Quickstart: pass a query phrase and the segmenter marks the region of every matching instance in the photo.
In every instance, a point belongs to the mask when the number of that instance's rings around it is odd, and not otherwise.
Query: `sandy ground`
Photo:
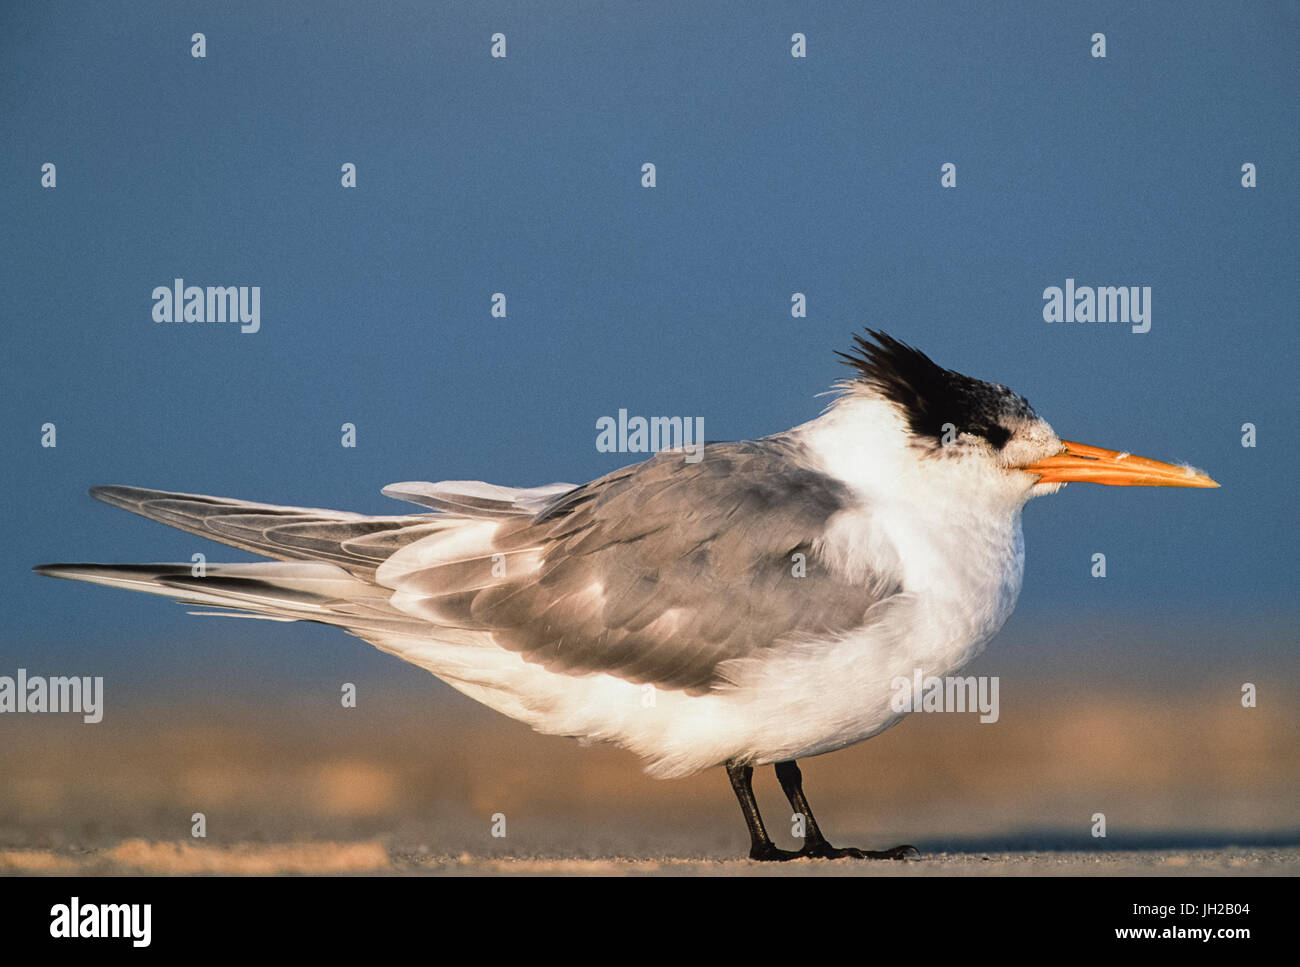
[[[761,865],[742,860],[748,844],[742,819],[722,770],[668,782],[648,779],[628,753],[535,734],[437,685],[385,693],[383,702],[349,710],[301,696],[248,704],[156,701],[116,712],[94,727],[58,716],[4,716],[0,735],[0,873],[302,874],[967,875],[1043,874],[1294,875],[1300,871],[1299,714],[1293,701],[1242,710],[1229,681],[1163,695],[1119,688],[1083,695],[1073,686],[1037,687],[1032,701],[1019,697],[992,726],[965,715],[916,716],[868,743],[802,763],[809,800],[832,843],[875,848],[913,842],[924,855],[909,862],[804,861]],[[794,848],[790,813],[769,768],[755,779],[760,805],[778,844]],[[1106,816],[1106,839],[1091,836],[1096,813]],[[207,837],[191,836],[194,814],[203,813]]]
[[[436,856],[420,848],[387,847],[380,841],[350,843],[244,844],[229,848],[131,840],[108,848],[77,851],[29,850],[0,850],[0,872],[9,875],[263,875],[276,874],[329,875],[614,876],[1109,876],[1294,876],[1300,873],[1300,847],[1266,849],[1240,848],[1182,850],[1118,850],[931,853],[903,862],[822,861],[804,860],[781,863],[756,863],[746,860],[672,857],[571,859],[539,857]]]

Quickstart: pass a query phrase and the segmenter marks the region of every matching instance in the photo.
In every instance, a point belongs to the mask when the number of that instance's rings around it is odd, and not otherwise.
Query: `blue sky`
[[[1128,4],[871,5],[717,4],[67,4],[18,3],[0,10],[0,198],[3,204],[4,570],[10,592],[0,669],[66,659],[128,669],[232,664],[293,682],[295,668],[364,647],[331,629],[191,618],[164,600],[40,579],[27,569],[43,561],[241,560],[245,557],[91,501],[89,485],[118,483],[380,513],[402,510],[378,491],[395,480],[483,479],[516,486],[589,479],[635,458],[595,450],[595,420],[618,412],[702,416],[709,440],[757,437],[815,417],[854,332],[871,325],[921,347],[943,365],[1014,387],[1065,437],[1203,467],[1224,485],[1217,492],[1075,487],[1026,508],[1027,574],[1018,617],[1131,615],[1157,627],[1219,628],[1191,642],[1203,654],[1223,650],[1223,631],[1296,615],[1296,250],[1300,17],[1294,5]],[[151,290],[179,276],[196,285],[260,285],[262,330],[152,322]],[[1044,323],[1042,291],[1069,278],[1081,284],[1152,286],[1152,329]],[[791,318],[791,293],[807,294],[808,318]],[[493,32],[507,34],[507,58],[488,56]],[[507,293],[507,318],[489,315],[491,293]],[[1108,578],[1089,576],[1092,553],[1107,554]],[[343,422],[357,425],[358,447],[338,445]],[[340,187],[342,163],[357,164],[357,188]],[[793,32],[807,35],[807,58],[789,56]],[[1244,162],[1258,166],[1258,188],[1240,187]],[[939,187],[943,163],[957,165],[957,188]],[[39,446],[43,423],[57,424],[57,448]],[[657,188],[640,187],[642,163],[657,165]],[[206,33],[207,58],[190,57],[193,32]],[[43,163],[57,164],[57,188],[40,187]],[[1070,646],[1059,633],[1041,638],[1042,654]],[[1106,59],[1088,53],[1095,31],[1107,34]],[[1257,425],[1258,446],[1240,446],[1244,422]]]

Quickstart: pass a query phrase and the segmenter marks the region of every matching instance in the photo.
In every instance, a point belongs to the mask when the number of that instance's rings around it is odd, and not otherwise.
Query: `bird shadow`
[[[947,837],[936,839],[915,839],[915,845],[924,853],[974,853],[978,854],[1022,852],[1134,852],[1168,850],[1203,850],[1232,848],[1251,849],[1300,847],[1300,829],[1280,831],[1256,832],[1202,831],[1154,832],[1135,835],[1115,835],[1097,838],[1072,832],[1041,830],[986,837]]]

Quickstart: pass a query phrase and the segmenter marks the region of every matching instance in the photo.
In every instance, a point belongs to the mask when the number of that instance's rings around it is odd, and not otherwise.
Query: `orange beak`
[[[1178,466],[1120,452],[1062,440],[1065,450],[1057,455],[1043,459],[1021,468],[1040,475],[1040,483],[1088,482],[1116,486],[1159,486],[1212,488],[1221,486],[1209,477],[1190,468]]]

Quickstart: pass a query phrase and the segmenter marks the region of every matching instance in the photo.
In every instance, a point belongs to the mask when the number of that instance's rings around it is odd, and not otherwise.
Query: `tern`
[[[917,673],[943,677],[976,657],[1009,617],[1020,589],[1023,569],[1022,507],[1075,481],[1120,486],[1218,487],[1196,470],[1060,439],[1024,398],[1005,387],[942,368],[919,350],[870,328],[843,357],[853,375],[834,384],[834,399],[819,418],[754,441],[705,444],[702,460],[667,451],[587,483],[512,489],[476,481],[397,482],[382,493],[426,507],[425,513],[382,517],[121,486],[93,487],[93,497],[165,524],[270,558],[270,562],[218,564],[50,564],[35,568],[42,574],[163,595],[219,615],[332,624],[426,670],[464,694],[543,733],[617,744],[641,756],[650,775],[667,779],[724,766],[751,834],[750,859],[903,858],[916,852],[910,845],[877,851],[830,846],[807,805],[797,760],[837,750],[876,735],[901,720],[891,683]],[[806,832],[801,850],[780,850],[765,830],[752,790],[753,768],[770,764]]]

